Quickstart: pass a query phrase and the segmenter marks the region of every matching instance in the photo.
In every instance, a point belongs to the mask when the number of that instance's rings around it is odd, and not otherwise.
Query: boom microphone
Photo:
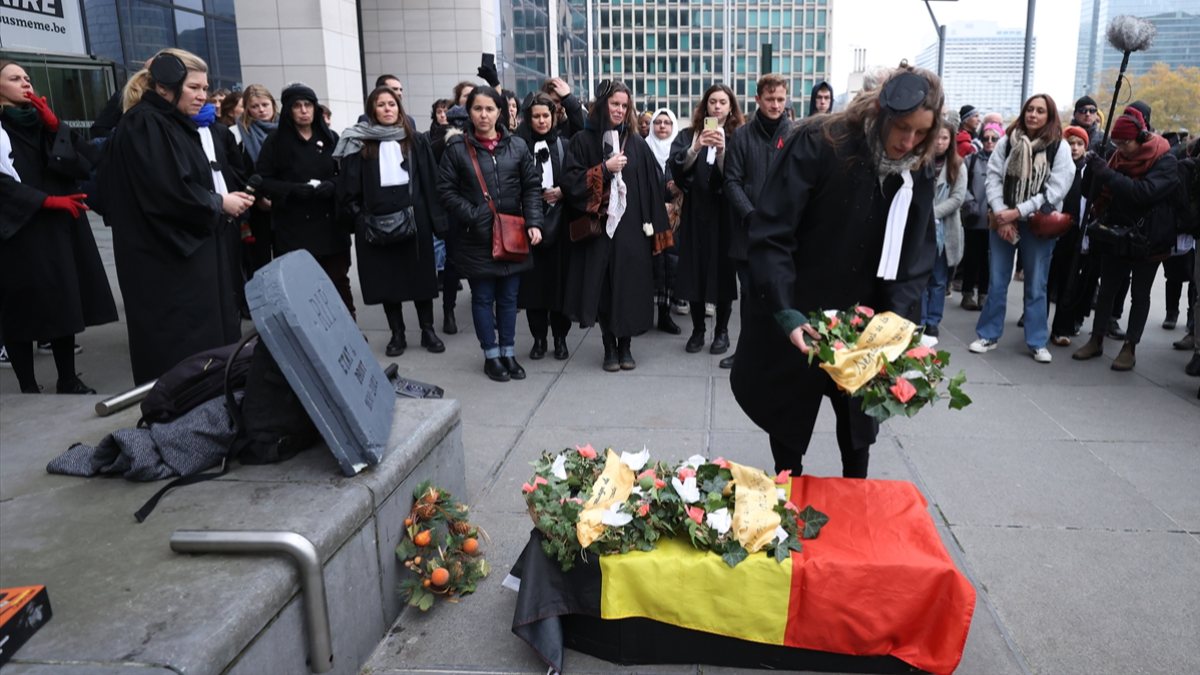
[[[1123,52],[1136,52],[1148,49],[1156,36],[1157,28],[1152,22],[1142,18],[1126,15],[1122,15],[1113,18],[1107,29],[1107,40],[1116,49]]]

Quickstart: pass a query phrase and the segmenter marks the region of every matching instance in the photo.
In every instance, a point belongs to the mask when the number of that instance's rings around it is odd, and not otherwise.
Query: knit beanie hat
[[[1141,118],[1144,122],[1144,126],[1148,129],[1152,129],[1151,118],[1151,107],[1143,101],[1139,100],[1135,100],[1126,107],[1125,112],[1128,113],[1132,109],[1136,110],[1140,113]]]
[[[1140,111],[1132,107],[1127,107],[1124,114],[1117,118],[1114,122],[1111,134],[1112,139],[1120,141],[1134,140],[1141,131],[1145,129],[1144,119]]]
[[[1002,125],[993,122],[985,125],[983,129],[983,133],[986,134],[986,132],[991,131],[995,132],[998,136],[1002,137],[1005,135],[1005,131]]]
[[[1084,95],[1075,102],[1074,109],[1076,112],[1087,106],[1098,107],[1095,101],[1091,96]]]
[[[302,83],[294,83],[285,88],[281,95],[281,103],[283,111],[290,111],[293,104],[299,100],[306,100],[312,103],[314,107],[318,104],[318,99],[316,94],[313,89]]]
[[[1086,130],[1079,126],[1071,125],[1063,129],[1063,136],[1065,140],[1072,136],[1078,138],[1083,142],[1085,146],[1089,144],[1089,137]]]
[[[959,114],[960,124],[975,115],[980,114],[977,108],[969,104],[962,106],[959,110]]]

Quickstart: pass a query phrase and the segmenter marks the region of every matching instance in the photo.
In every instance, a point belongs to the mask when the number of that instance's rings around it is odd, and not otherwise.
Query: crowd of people
[[[91,392],[74,371],[75,334],[118,316],[83,210],[96,208],[112,229],[117,276],[125,307],[134,382],[150,382],[189,354],[236,341],[246,312],[242,282],[273,257],[305,249],[327,273],[352,317],[358,316],[349,275],[356,269],[364,305],[382,305],[389,327],[384,353],[399,357],[408,347],[403,303],[413,303],[423,349],[438,354],[447,349],[435,328],[434,299],[442,298],[442,333],[457,333],[456,299],[465,279],[486,377],[499,382],[524,379],[516,342],[516,315],[524,310],[532,338],[527,357],[569,359],[566,339],[572,325],[601,327],[604,371],[636,369],[632,340],[652,329],[679,336],[671,308],[686,307],[692,328],[681,349],[721,355],[740,405],[769,433],[778,468],[799,471],[821,398],[833,399],[845,474],[865,477],[876,425],[804,358],[814,337],[804,313],[862,303],[909,317],[935,342],[953,289],[961,288],[961,310],[980,312],[970,352],[996,350],[1003,334],[1014,265],[1023,284],[1021,328],[1034,361],[1051,362],[1051,346],[1069,346],[1093,311],[1090,336],[1071,356],[1082,361],[1103,355],[1105,336],[1123,340],[1112,369],[1134,369],[1158,266],[1167,267],[1167,328],[1187,324],[1177,349],[1195,351],[1185,370],[1200,375],[1195,329],[1196,142],[1172,144],[1152,130],[1149,107],[1137,102],[1120,113],[1105,144],[1095,101],[1084,96],[1065,125],[1051,96],[1034,94],[1010,123],[968,105],[949,110],[936,75],[907,65],[883,70],[841,111],[833,112],[833,89],[823,81],[809,92],[808,116],[793,120],[788,79],[767,73],[755,82],[753,114],[725,83],[710,85],[685,121],[666,108],[639,115],[635,92],[619,80],[602,81],[587,106],[566,82],[554,77],[523,100],[501,87],[490,63],[431,107],[429,132],[417,132],[396,76],[378,77],[358,122],[336,133],[316,91],[298,82],[275,95],[262,85],[209,93],[205,62],[182,49],[163,49],[129,80],[92,132],[104,141],[86,142],[56,119],[19,64],[0,60],[0,246],[4,353],[24,392],[40,392],[32,367],[34,343],[44,341],[56,359],[59,393]],[[531,251],[525,255],[497,248],[510,227]],[[740,296],[741,334],[735,345],[729,319]],[[1131,307],[1124,332],[1118,323],[1128,294]],[[1184,284],[1189,306],[1178,309]]]

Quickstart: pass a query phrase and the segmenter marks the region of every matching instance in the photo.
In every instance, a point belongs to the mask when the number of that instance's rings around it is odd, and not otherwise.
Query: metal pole
[[[177,553],[283,553],[289,555],[296,564],[299,572],[310,654],[309,666],[312,673],[325,673],[333,668],[332,643],[324,581],[320,557],[314,545],[306,538],[298,533],[282,531],[201,531],[179,530],[170,535],[170,548]]]
[[[559,72],[558,63],[559,59],[558,32],[558,3],[552,0],[548,3],[549,45],[549,57],[550,61],[547,73],[549,77],[559,77]]]
[[[594,27],[593,12],[593,0],[586,0],[585,10],[586,12],[586,24],[587,34],[586,45],[588,68],[588,79],[586,84],[580,97],[580,101],[590,101],[594,95],[597,82],[595,78]]]
[[[155,384],[156,380],[144,384],[125,392],[96,403],[95,410],[97,416],[105,417],[143,401]]]
[[[1021,97],[1022,104],[1027,100],[1030,94],[1030,80],[1032,64],[1033,27],[1034,21],[1036,0],[1028,0],[1027,7],[1027,18],[1025,30],[1023,66],[1022,76]]]
[[[946,25],[941,25],[938,28],[939,44],[937,74],[940,80],[943,76],[944,65],[945,59],[946,37]]]

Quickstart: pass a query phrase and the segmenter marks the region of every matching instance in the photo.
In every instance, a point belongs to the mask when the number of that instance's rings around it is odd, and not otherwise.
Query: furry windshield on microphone
[[[1155,25],[1146,19],[1125,15],[1114,17],[1107,28],[1107,40],[1114,47],[1123,52],[1135,52],[1144,50],[1150,47],[1156,35],[1157,29]]]

